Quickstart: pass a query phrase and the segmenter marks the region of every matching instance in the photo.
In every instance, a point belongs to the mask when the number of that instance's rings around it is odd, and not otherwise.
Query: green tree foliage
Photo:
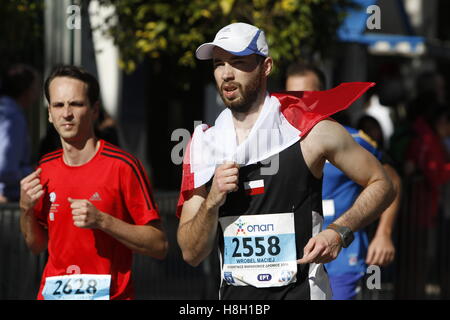
[[[0,69],[4,69],[10,64],[18,62],[24,62],[32,64],[37,68],[41,67],[43,56],[43,0],[36,0],[32,1],[24,0],[0,0],[0,52],[1,54]]]
[[[265,31],[271,54],[277,65],[284,65],[298,58],[304,50],[326,54],[335,38],[336,30],[344,16],[345,9],[351,6],[351,0],[188,0],[159,1],[155,0],[101,0],[102,5],[107,6],[114,3],[118,20],[117,24],[109,23],[113,20],[107,19],[108,31],[113,37],[121,50],[122,59],[121,64],[124,69],[132,71],[138,62],[147,57],[158,59],[163,55],[168,55],[174,62],[183,67],[195,67],[196,61],[194,54],[197,47],[203,42],[212,41],[216,32],[222,27],[233,22],[247,22],[258,26]]]

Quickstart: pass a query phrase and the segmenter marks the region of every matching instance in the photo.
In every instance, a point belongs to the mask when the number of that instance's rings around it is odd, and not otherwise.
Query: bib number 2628
[[[53,293],[54,296],[65,294],[69,295],[72,294],[77,295],[81,295],[88,294],[95,295],[97,291],[97,280],[91,279],[85,283],[85,280],[80,278],[81,279],[74,279],[72,283],[72,279],[67,279],[66,281],[60,280],[56,281],[56,287]]]
[[[85,274],[77,274],[73,275],[70,275],[47,277],[42,294],[45,300],[108,300],[110,297],[110,291],[111,275]]]

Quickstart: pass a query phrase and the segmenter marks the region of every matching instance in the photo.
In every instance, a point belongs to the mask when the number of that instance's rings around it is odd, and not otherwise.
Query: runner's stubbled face
[[[247,113],[255,103],[262,88],[262,83],[264,78],[263,60],[255,54],[246,56],[239,56],[233,55],[216,46],[213,51],[214,73],[217,88],[225,106],[234,112],[241,113]]]

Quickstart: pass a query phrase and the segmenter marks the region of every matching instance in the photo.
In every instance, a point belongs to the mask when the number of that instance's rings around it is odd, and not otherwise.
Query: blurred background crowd
[[[101,88],[102,112],[97,125],[98,136],[136,155],[144,164],[150,176],[171,246],[167,261],[157,261],[144,257],[135,258],[135,279],[138,299],[214,299],[217,295],[216,254],[212,256],[197,269],[183,263],[175,238],[176,226],[175,207],[181,180],[181,164],[173,162],[172,150],[178,142],[171,134],[180,127],[193,132],[195,120],[212,124],[223,107],[213,82],[210,62],[199,61],[194,58],[195,47],[210,40],[222,26],[237,21],[255,24],[265,31],[275,66],[269,85],[270,92],[283,91],[287,69],[299,60],[313,63],[325,72],[327,89],[347,81],[374,81],[377,85],[348,109],[347,116],[350,125],[364,129],[390,158],[402,181],[402,198],[393,236],[397,256],[392,264],[382,269],[382,289],[363,289],[360,299],[450,299],[450,78],[450,2],[443,0],[228,0],[163,1],[124,0],[0,0],[0,299],[34,299],[45,255],[34,257],[25,248],[18,226],[18,194],[14,187],[23,175],[34,167],[42,155],[59,147],[59,138],[48,121],[42,84],[51,69],[58,64],[76,64],[97,75]],[[11,136],[3,135],[9,130]]]

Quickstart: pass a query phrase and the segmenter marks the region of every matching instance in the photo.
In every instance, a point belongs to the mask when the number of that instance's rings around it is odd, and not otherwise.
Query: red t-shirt
[[[153,220],[160,219],[157,207],[152,197],[152,190],[146,174],[140,162],[135,157],[100,139],[100,147],[95,156],[87,163],[81,166],[74,167],[64,164],[61,150],[48,154],[41,159],[39,166],[42,170],[40,177],[45,193],[35,207],[35,214],[40,222],[48,228],[48,260],[42,276],[38,299],[44,299],[43,292],[47,277],[64,276],[72,274],[93,275],[110,275],[109,295],[111,299],[132,299],[134,295],[131,279],[132,251],[113,237],[100,230],[79,228],[73,225],[72,211],[68,198],[89,200],[99,210],[131,224],[144,225]],[[68,285],[61,282],[52,290],[56,295],[61,294],[64,288],[67,292],[75,291],[76,287],[86,292],[86,283],[82,289],[82,279],[79,283]]]

